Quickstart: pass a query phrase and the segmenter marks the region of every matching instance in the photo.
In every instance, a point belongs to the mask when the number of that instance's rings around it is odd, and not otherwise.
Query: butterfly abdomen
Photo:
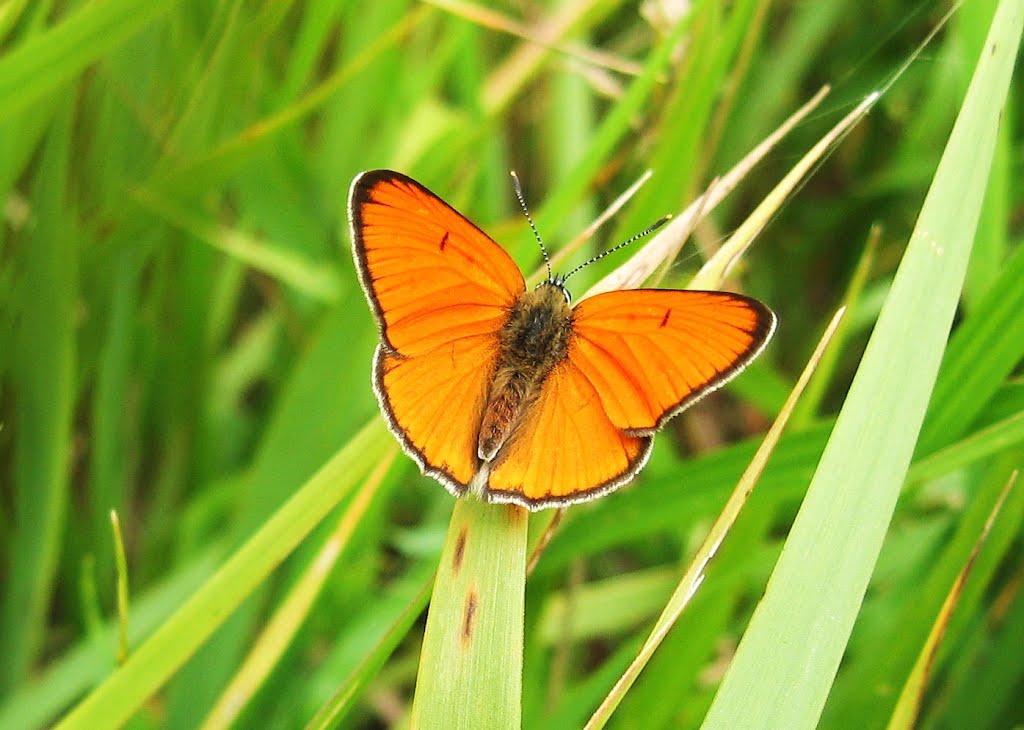
[[[511,308],[507,322],[500,331],[500,353],[486,408],[483,415],[478,442],[478,454],[481,459],[490,461],[515,430],[528,406],[538,395],[540,387],[553,368],[567,356],[569,337],[571,330],[571,311],[563,289],[556,284],[543,284],[536,290],[523,293]]]

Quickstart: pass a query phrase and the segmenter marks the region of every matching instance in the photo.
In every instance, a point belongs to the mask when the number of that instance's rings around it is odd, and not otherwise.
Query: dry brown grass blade
[[[641,250],[628,261],[596,284],[587,292],[586,296],[609,291],[640,287],[665,261],[673,259],[683,245],[690,232],[700,219],[711,212],[795,125],[804,119],[822,100],[829,90],[826,85],[814,96],[724,175],[716,179],[704,193],[658,232]]]

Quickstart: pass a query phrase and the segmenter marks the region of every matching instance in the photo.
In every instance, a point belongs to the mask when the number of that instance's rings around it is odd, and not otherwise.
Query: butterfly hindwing
[[[486,496],[492,501],[513,501],[534,509],[585,501],[607,492],[627,481],[642,467],[649,453],[651,438],[627,434],[611,422],[592,383],[570,360],[563,360],[547,377],[538,396],[514,435],[506,444],[495,461],[489,476]]]
[[[383,345],[379,346],[374,360],[374,383],[378,398],[391,428],[407,451],[428,475],[438,479],[454,494],[462,494],[480,465],[477,455],[477,431],[497,359],[496,344],[487,336],[456,339],[429,352],[412,357],[403,357],[390,351]]]

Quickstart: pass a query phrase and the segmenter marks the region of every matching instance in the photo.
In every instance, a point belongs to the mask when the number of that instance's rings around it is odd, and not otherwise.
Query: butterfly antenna
[[[666,215],[647,228],[626,240],[603,252],[596,255],[573,269],[567,274],[560,278],[564,281],[587,266],[603,258],[608,255],[617,251],[652,233],[664,225],[673,218],[671,215]]]
[[[554,279],[549,256],[533,220],[526,204],[522,190],[520,180],[514,170],[510,172],[516,195],[522,210],[527,220],[540,247],[548,273],[548,279],[553,281]]]

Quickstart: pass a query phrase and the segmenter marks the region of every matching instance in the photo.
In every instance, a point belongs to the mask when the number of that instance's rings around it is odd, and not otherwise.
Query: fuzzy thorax
[[[485,461],[491,461],[519,424],[530,403],[536,398],[544,381],[553,368],[567,356],[571,324],[571,311],[565,291],[559,283],[543,282],[536,290],[524,292],[512,307],[507,321],[500,332],[500,351],[498,364],[481,424],[478,445],[478,456]]]

